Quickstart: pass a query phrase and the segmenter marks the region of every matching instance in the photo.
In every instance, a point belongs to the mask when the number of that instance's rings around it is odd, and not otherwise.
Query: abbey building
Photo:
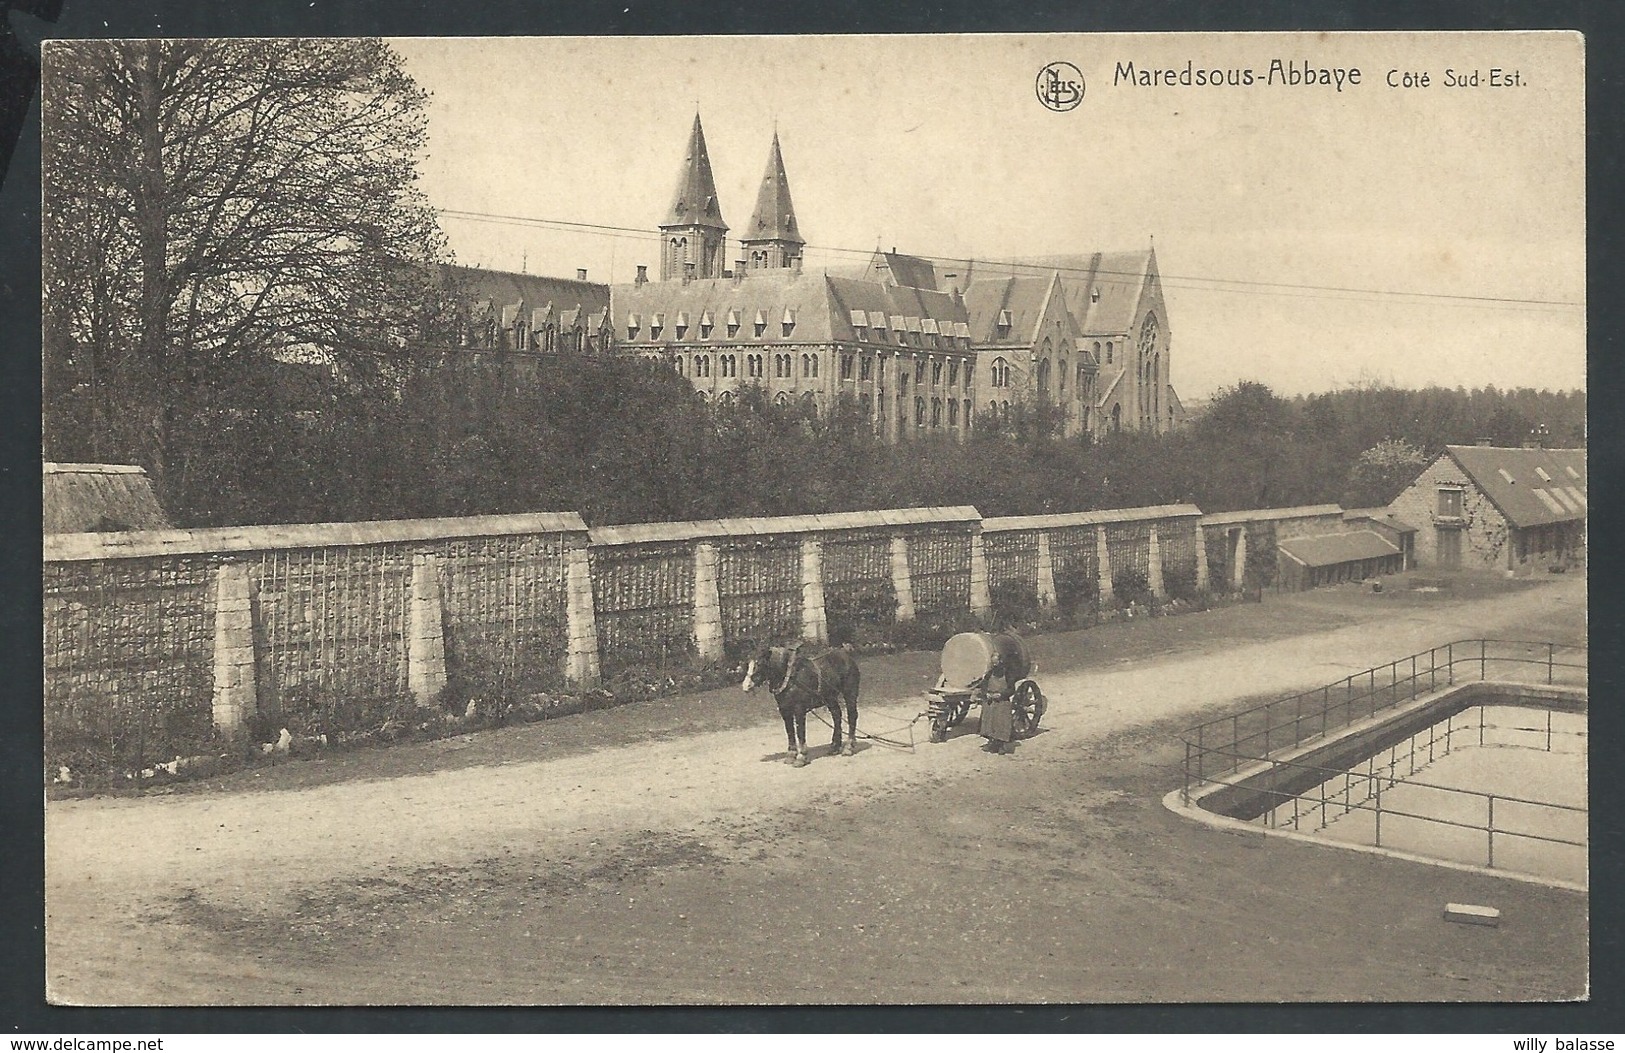
[[[640,264],[635,281],[606,287],[493,274],[477,285],[492,292],[477,304],[476,344],[542,351],[569,349],[646,355],[666,362],[712,404],[727,404],[749,385],[763,388],[775,402],[827,412],[844,399],[889,442],[933,434],[961,438],[980,422],[1009,416],[1022,402],[1058,410],[1068,434],[1101,436],[1118,431],[1167,432],[1180,426],[1184,415],[1171,380],[1171,334],[1155,251],[1066,254],[1013,261],[935,260],[878,250],[866,265],[848,269],[810,268],[779,136],[773,133],[753,212],[738,230],[725,221],[699,114],[695,115],[669,209],[659,224],[658,279]]]

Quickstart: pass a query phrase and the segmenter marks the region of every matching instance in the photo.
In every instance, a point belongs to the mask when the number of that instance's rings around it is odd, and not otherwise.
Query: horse
[[[808,764],[806,746],[806,713],[823,707],[829,709],[834,730],[831,750],[851,757],[855,751],[857,704],[860,680],[859,668],[847,645],[810,657],[803,657],[798,645],[791,647],[764,647],[749,661],[742,687],[747,693],[760,684],[768,684],[785,725],[791,762],[796,768]],[[844,746],[839,704],[845,702],[848,734]]]

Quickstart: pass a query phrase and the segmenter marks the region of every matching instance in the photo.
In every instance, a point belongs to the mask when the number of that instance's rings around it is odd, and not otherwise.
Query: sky
[[[421,181],[460,264],[628,282],[640,262],[658,272],[655,230],[669,209],[695,111],[701,113],[724,218],[737,232],[749,219],[777,130],[811,268],[853,266],[878,246],[919,255],[987,259],[1156,247],[1172,337],[1173,385],[1187,401],[1245,380],[1263,381],[1285,396],[1361,384],[1575,388],[1585,386],[1584,42],[1575,34],[1234,34],[412,39],[392,42],[431,99]],[[1034,86],[1041,68],[1059,59],[1078,68],[1086,85],[1080,103],[1061,113],[1042,106]],[[1192,71],[1254,71],[1252,86],[1179,84],[1188,62]],[[1172,70],[1174,84],[1140,84],[1146,70]],[[1307,64],[1316,83],[1284,82]],[[1427,74],[1427,86],[1404,86],[1404,73]],[[456,212],[544,221],[483,220]]]

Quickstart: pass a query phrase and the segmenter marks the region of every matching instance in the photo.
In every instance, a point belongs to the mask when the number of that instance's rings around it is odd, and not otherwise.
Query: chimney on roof
[[[1487,437],[1479,437],[1475,443],[1478,447],[1493,447],[1494,443],[1493,438]]]
[[[634,283],[635,287],[641,287],[648,283],[647,265],[637,265]]]
[[[576,274],[576,279],[579,281],[587,281],[588,271],[584,268],[578,268]]]
[[[1548,430],[1544,424],[1538,424],[1531,428],[1529,435],[1523,444],[1525,449],[1542,449],[1549,434]]]
[[[799,254],[790,258],[792,273],[798,275],[802,273],[803,265],[803,258]]]
[[[689,284],[694,278],[696,270],[696,264],[690,261],[684,263],[682,279],[684,285]]]
[[[737,261],[736,267],[730,274],[734,286],[739,286],[742,282],[745,276],[744,261]]]

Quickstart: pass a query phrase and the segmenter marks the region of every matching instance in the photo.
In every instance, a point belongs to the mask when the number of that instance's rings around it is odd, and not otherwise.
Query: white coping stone
[[[1499,909],[1485,906],[1456,903],[1447,903],[1444,909],[1444,919],[1465,924],[1472,924],[1494,927],[1498,926],[1500,915]]]

